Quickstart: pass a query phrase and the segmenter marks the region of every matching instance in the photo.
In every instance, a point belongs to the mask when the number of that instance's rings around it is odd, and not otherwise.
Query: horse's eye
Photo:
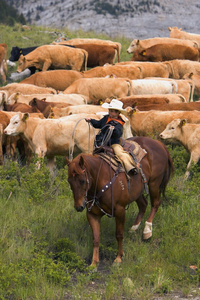
[[[80,184],[83,185],[85,184],[85,180],[81,179],[83,180],[80,180]]]

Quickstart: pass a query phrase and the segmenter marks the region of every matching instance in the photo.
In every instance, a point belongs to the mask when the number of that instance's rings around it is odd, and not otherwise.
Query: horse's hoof
[[[145,223],[145,227],[143,233],[143,238],[144,240],[148,240],[152,235],[152,223],[146,221]]]
[[[152,236],[152,232],[148,232],[150,233],[143,233],[143,240],[147,240],[151,238]]]
[[[135,232],[139,227],[141,222],[139,223],[140,224],[134,225],[130,228],[129,233]]]

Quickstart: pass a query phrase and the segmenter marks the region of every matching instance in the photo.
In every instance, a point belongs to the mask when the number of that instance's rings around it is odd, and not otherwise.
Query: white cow
[[[147,79],[138,79],[134,80],[130,80],[132,81],[132,93],[133,95],[156,94],[170,94],[177,93],[178,87],[177,88],[177,83],[174,81],[161,80],[151,79],[145,80]]]

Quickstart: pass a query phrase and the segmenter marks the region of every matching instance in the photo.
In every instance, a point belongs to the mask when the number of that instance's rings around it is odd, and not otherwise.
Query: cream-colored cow
[[[190,175],[190,170],[192,163],[196,165],[200,158],[200,124],[189,124],[186,119],[174,119],[173,121],[169,123],[164,131],[160,133],[160,137],[165,140],[167,139],[171,139],[180,142],[190,154],[190,159],[187,166],[186,172],[184,176],[185,179],[188,179]]]

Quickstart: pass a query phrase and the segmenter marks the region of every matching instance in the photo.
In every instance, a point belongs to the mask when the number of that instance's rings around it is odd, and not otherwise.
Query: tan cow
[[[160,138],[165,139],[163,140],[168,140],[168,139],[177,141],[181,143],[190,154],[190,160],[189,160],[184,178],[187,179],[190,177],[190,170],[192,163],[197,164],[200,158],[200,125],[198,124],[188,124],[186,119],[177,118],[179,119],[175,119],[168,124],[164,131],[160,133]]]
[[[185,40],[191,40],[196,42],[197,44],[198,42],[198,47],[200,47],[200,35],[198,34],[191,33],[184,31],[182,31],[182,28],[178,29],[177,27],[168,27],[168,29],[170,32],[170,38],[173,38]]]
[[[126,108],[127,112],[128,112],[127,116],[129,119],[133,133],[134,135],[145,136],[150,136],[154,135],[158,136],[166,127],[169,122],[176,118],[184,118],[188,120],[188,122],[193,123],[200,123],[199,111],[158,111],[154,110],[146,111],[139,111],[135,109],[130,108]]]
[[[135,51],[132,58],[133,61],[149,61],[153,62],[166,61],[177,59],[199,61],[199,50],[196,48],[183,45],[178,45],[172,44],[168,43],[170,44],[157,44],[148,48],[141,50],[140,49]]]
[[[116,98],[131,95],[132,91],[132,84],[131,80],[124,78],[82,78],[77,80],[68,87],[63,93],[65,94],[69,94],[73,93],[86,95],[90,101],[87,103],[91,103],[97,100],[101,99],[103,100],[107,98]]]
[[[3,83],[7,82],[6,81],[7,65],[7,45],[3,43],[0,43],[0,73],[1,77],[0,79],[2,82]]]
[[[193,74],[191,71],[190,73],[186,73],[183,77],[184,80],[191,81],[193,83],[194,87],[194,93],[198,96],[200,97],[200,75]]]
[[[30,95],[34,93],[41,94],[57,94],[56,90],[52,88],[48,88],[36,86],[32,84],[25,84],[15,83],[11,83],[4,86],[0,87],[0,101],[3,97],[6,102],[8,98],[12,94],[18,92]]]
[[[115,66],[124,65],[128,66],[129,68],[133,66],[139,68],[140,72],[140,77],[135,78],[131,78],[128,76],[131,79],[139,79],[149,77],[157,77],[168,78],[170,74],[168,67],[167,65],[162,62],[147,62],[139,61],[141,62],[135,61],[125,61],[127,62],[122,62],[115,64]]]
[[[13,104],[17,102],[29,104],[29,102],[34,98],[41,99],[39,100],[45,99],[46,102],[61,102],[70,104],[74,105],[87,104],[88,100],[88,99],[85,95],[77,94],[61,94],[63,93],[57,94],[34,94],[28,95],[20,93],[16,92],[18,93],[14,93],[9,96],[6,103],[9,104]]]
[[[169,77],[176,79],[181,79],[187,73],[191,73],[191,72],[196,75],[200,75],[200,62],[188,60],[184,60],[176,59],[167,62],[163,62],[168,68],[170,75]]]
[[[102,77],[111,76],[115,76],[119,78],[123,78],[136,79],[142,78],[141,75],[141,69],[138,67],[133,65],[129,66],[124,65],[112,65],[106,64],[105,66],[101,66],[93,68],[83,73],[83,77],[85,78]]]
[[[50,118],[58,118],[74,114],[85,113],[95,113],[95,114],[99,112],[108,112],[108,109],[101,107],[103,106],[98,105],[94,105],[90,104],[91,105],[73,105],[69,107],[64,108],[52,107],[49,117]]]
[[[83,73],[73,70],[48,70],[50,71],[38,72],[25,79],[20,82],[22,84],[33,84],[37,86],[44,87],[50,87],[58,91],[63,91],[76,80],[83,77]]]
[[[18,62],[17,72],[21,72],[27,68],[34,67],[39,70],[43,71],[47,71],[49,69],[65,69],[70,68],[77,71],[83,71],[87,70],[87,61],[88,55],[86,51],[82,49],[78,49],[70,47],[58,45],[44,45],[39,47],[38,47],[25,56],[21,55]]]
[[[145,40],[134,39],[127,50],[128,54],[133,53],[137,50],[143,50],[148,48],[157,44],[166,44],[173,43],[177,45],[184,45],[198,48],[198,44],[194,41],[189,40],[181,40],[178,38],[159,37],[154,37],[156,38],[143,39]]]

